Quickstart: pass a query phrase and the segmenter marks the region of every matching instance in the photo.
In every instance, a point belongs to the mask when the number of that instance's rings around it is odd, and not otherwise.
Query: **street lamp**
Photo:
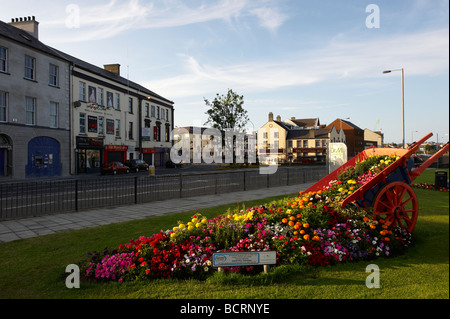
[[[404,149],[405,147],[405,128],[404,109],[404,69],[402,68],[400,69],[386,70],[381,73],[385,74],[390,73],[394,71],[401,71],[402,77],[401,76],[402,90],[402,144]]]

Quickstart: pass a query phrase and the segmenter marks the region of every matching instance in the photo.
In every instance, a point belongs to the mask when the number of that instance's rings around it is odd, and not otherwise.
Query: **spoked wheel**
[[[418,199],[411,186],[403,182],[392,182],[382,188],[377,195],[373,205],[375,216],[379,216],[394,225],[398,225],[409,232],[413,232],[418,216]]]

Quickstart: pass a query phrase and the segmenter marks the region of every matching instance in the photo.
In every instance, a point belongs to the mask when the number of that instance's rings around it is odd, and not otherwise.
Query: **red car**
[[[101,174],[107,174],[109,173],[115,175],[119,173],[127,173],[127,175],[130,171],[129,167],[124,165],[120,162],[110,162],[102,165],[101,170]]]

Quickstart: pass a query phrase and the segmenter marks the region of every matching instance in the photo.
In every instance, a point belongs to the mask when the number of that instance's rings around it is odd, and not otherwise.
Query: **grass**
[[[148,236],[162,229],[167,229],[173,226],[177,220],[185,220],[195,212],[189,212],[61,233],[37,237],[0,244],[0,268],[2,272],[0,276],[0,299],[117,299],[121,298],[132,299],[204,299],[364,299],[449,299],[449,193],[428,190],[414,189],[419,199],[420,211],[415,230],[416,243],[406,254],[393,258],[384,258],[366,262],[351,263],[319,268],[307,268],[300,266],[283,266],[272,268],[270,273],[250,277],[237,274],[227,275],[216,273],[206,281],[189,280],[185,281],[161,279],[150,282],[101,284],[82,282],[80,289],[68,289],[65,285],[65,266],[79,261],[85,257],[86,252],[100,251],[107,247],[115,247],[141,235]],[[368,264],[377,264],[380,269],[380,289],[368,289],[364,283],[367,277],[366,268]],[[194,211],[210,218],[221,214],[229,208],[234,208],[236,204]],[[434,183],[434,170],[426,170],[415,182],[423,182]],[[278,197],[244,203],[248,206],[262,204]]]

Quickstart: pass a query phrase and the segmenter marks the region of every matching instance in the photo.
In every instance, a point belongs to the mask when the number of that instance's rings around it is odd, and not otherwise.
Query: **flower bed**
[[[344,172],[333,182],[322,190],[312,193],[300,192],[297,197],[275,201],[259,206],[247,208],[243,206],[226,212],[220,216],[210,219],[196,213],[189,221],[180,221],[171,229],[160,232],[149,237],[142,237],[101,253],[89,254],[89,259],[84,265],[84,274],[89,278],[107,281],[127,281],[157,278],[190,278],[205,279],[211,272],[212,253],[220,251],[254,251],[277,250],[277,265],[294,263],[313,266],[321,266],[391,256],[399,254],[412,245],[412,235],[401,228],[390,224],[382,219],[374,219],[370,211],[348,205],[343,208],[339,206],[342,200],[398,158],[386,156],[373,156]],[[252,273],[261,271],[252,267],[233,267],[224,269],[231,272]]]

